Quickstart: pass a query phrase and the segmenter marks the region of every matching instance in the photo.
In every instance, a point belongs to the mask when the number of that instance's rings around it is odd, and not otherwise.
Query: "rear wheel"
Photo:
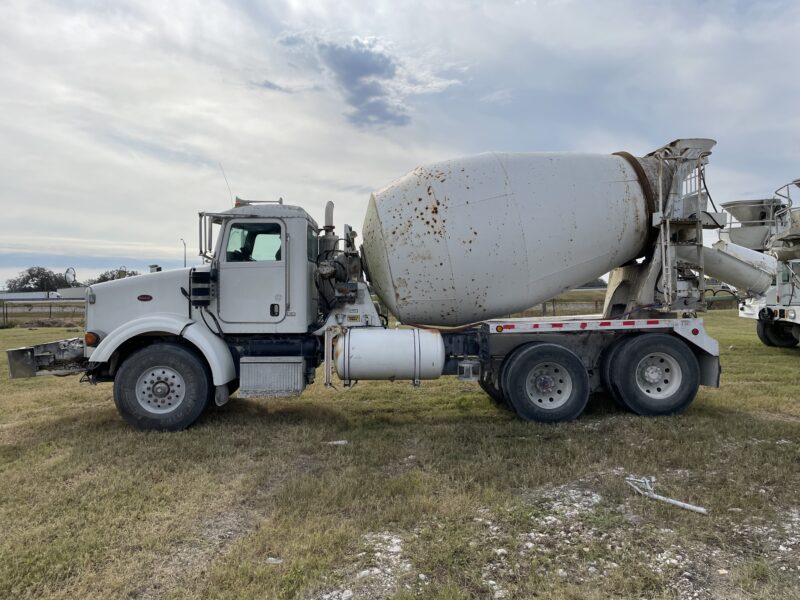
[[[118,411],[125,421],[142,430],[175,431],[185,429],[197,419],[206,407],[213,389],[206,364],[194,352],[178,344],[158,343],[146,347],[131,355],[123,362],[114,379],[114,400]]]
[[[622,346],[616,355],[610,376],[611,385],[627,407],[637,414],[650,416],[676,414],[684,411],[695,397],[699,386],[699,364],[696,357],[686,344],[676,338],[665,334],[654,333],[636,336],[630,339]]]
[[[588,401],[589,393],[589,380],[587,371],[579,358],[571,351],[555,344],[543,343],[524,347],[516,352],[510,359],[504,371],[503,384],[506,397],[520,418],[531,421],[550,422],[568,421],[577,418],[583,411]]]
[[[489,397],[496,406],[507,409],[510,408],[506,401],[506,400],[502,391],[495,383],[495,382],[489,379],[480,379],[478,382],[481,388]]]
[[[621,337],[610,344],[603,352],[600,359],[600,376],[603,387],[612,398],[617,405],[627,410],[629,410],[614,387],[611,383],[611,374],[615,369],[615,361],[619,351],[630,338],[628,337]]]
[[[791,326],[784,326],[779,323],[769,322],[759,320],[757,323],[757,334],[759,338],[765,345],[770,346],[787,348],[797,346],[799,340],[794,336]]]

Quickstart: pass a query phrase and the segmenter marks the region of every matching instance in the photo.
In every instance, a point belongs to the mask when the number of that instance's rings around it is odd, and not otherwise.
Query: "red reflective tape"
[[[563,324],[561,323],[552,323],[551,326],[551,328],[562,328],[563,326]]]
[[[588,325],[589,324],[585,322],[581,322],[580,325],[580,329],[586,329]]]
[[[603,327],[610,326],[611,326],[611,322],[609,321],[601,321],[600,323],[599,321],[599,326]]]
[[[532,324],[532,328],[534,329],[538,329],[539,328],[539,324]]]
[[[635,321],[623,321],[622,324],[624,326],[631,326],[635,325]]]
[[[515,325],[513,324],[506,324],[502,326],[504,327],[502,328],[507,329],[515,329]]]
[[[648,320],[645,322],[649,325],[655,325],[659,324],[659,320]]]

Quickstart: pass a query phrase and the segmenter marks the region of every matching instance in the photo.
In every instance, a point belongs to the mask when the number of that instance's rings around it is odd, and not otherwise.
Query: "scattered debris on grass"
[[[638,478],[630,476],[625,478],[625,482],[639,494],[652,499],[659,501],[681,508],[704,515],[708,514],[705,508],[680,501],[661,495],[655,493],[653,485],[655,481],[655,477],[646,477]]]
[[[412,569],[410,561],[403,556],[403,541],[400,535],[391,532],[367,533],[364,537],[367,549],[357,555],[361,569],[353,565],[346,568],[345,578],[347,583],[337,589],[317,594],[314,597],[320,600],[348,600],[355,597],[380,600],[393,597],[398,590],[400,578],[410,573]],[[427,576],[419,573],[418,580],[423,585],[427,585]]]

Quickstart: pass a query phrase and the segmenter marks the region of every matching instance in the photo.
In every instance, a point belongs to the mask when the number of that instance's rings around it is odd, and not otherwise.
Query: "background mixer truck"
[[[721,233],[721,238],[741,246],[764,253],[767,258],[774,256],[777,261],[777,270],[773,285],[763,294],[750,295],[741,301],[739,308],[740,316],[756,320],[756,331],[760,340],[767,346],[794,347],[800,343],[800,207],[794,205],[793,196],[797,196],[800,178],[781,187],[769,198],[730,201],[721,206],[735,218]]]
[[[591,393],[605,389],[623,406],[642,415],[672,414],[687,408],[700,385],[718,386],[720,372],[717,342],[706,335],[696,312],[704,310],[704,273],[756,293],[764,293],[775,275],[759,253],[740,248],[713,249],[703,246],[703,230],[723,224],[725,214],[708,212],[704,172],[714,140],[684,138],[645,156],[568,154],[483,154],[419,168],[370,196],[360,247],[350,226],[335,234],[331,203],[327,205],[322,229],[302,208],[275,203],[240,202],[228,211],[200,214],[201,267],[159,272],[92,286],[87,290],[85,337],[7,351],[12,377],[83,372],[90,382],[113,382],[115,404],[126,421],[140,428],[174,430],[189,426],[212,401],[222,406],[236,388],[240,396],[287,396],[301,393],[323,365],[325,385],[331,385],[334,371],[345,384],[370,379],[421,381],[447,375],[477,381],[492,398],[528,420],[561,421],[579,417]],[[525,319],[504,318],[611,271],[603,315],[588,317]],[[389,329],[387,315],[379,314],[372,292],[404,326]]]

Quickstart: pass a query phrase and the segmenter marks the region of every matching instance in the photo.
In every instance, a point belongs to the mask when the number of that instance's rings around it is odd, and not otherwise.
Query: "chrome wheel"
[[[167,366],[159,366],[148,369],[140,375],[136,383],[135,390],[136,399],[141,407],[146,411],[150,413],[162,415],[176,410],[184,400],[186,393],[186,383],[179,372]]]
[[[571,395],[573,387],[572,377],[564,366],[554,362],[547,362],[536,365],[528,374],[525,384],[525,388],[529,399],[542,409],[550,410],[560,408],[567,402]]]
[[[682,385],[682,370],[677,360],[671,355],[660,352],[655,352],[648,354],[640,360],[636,368],[636,383],[640,391],[649,397],[658,400],[670,398]]]

